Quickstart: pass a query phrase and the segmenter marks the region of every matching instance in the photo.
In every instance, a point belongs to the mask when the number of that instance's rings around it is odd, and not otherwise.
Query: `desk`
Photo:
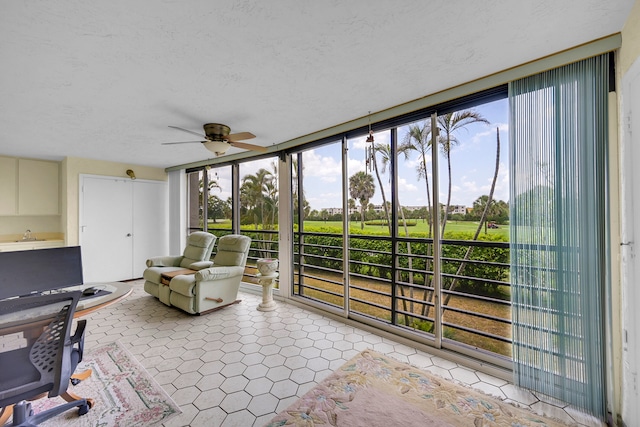
[[[66,288],[69,290],[82,290],[89,287],[95,287],[112,293],[102,296],[80,299],[77,305],[74,318],[80,317],[107,306],[115,303],[125,298],[132,293],[133,288],[130,284],[119,282],[112,282],[108,283],[92,283],[74,287]]]
[[[85,284],[67,288],[64,290],[82,290],[88,287],[99,287],[111,293],[101,296],[86,298],[79,300],[74,314],[74,318],[80,317],[122,300],[132,292],[132,286],[126,283],[118,282],[113,282],[109,283],[101,283]],[[28,311],[27,312],[13,313],[6,315],[0,315],[0,330],[5,330],[12,327],[16,322],[19,323],[25,318],[38,318],[38,312]],[[43,327],[48,321],[40,325]]]

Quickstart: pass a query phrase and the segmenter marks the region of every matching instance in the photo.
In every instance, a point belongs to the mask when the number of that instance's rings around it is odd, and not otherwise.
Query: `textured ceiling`
[[[204,0],[0,0],[0,155],[56,159],[68,156],[165,167],[203,160],[214,156],[199,144],[164,146],[160,143],[195,139],[187,134],[168,128],[168,124],[198,131],[205,122],[229,124],[232,132],[250,131],[258,137],[248,142],[268,147],[378,111],[620,31],[634,0],[482,0],[394,1],[348,0],[282,0],[278,1]]]

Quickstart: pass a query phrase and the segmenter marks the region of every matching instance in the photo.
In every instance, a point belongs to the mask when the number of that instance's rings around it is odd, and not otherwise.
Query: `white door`
[[[84,283],[127,280],[133,277],[132,267],[133,249],[133,225],[132,212],[133,188],[132,181],[112,178],[81,177],[81,190],[80,242],[82,251]]]
[[[133,190],[133,228],[134,232],[133,247],[133,273],[132,278],[141,278],[146,266],[146,260],[151,257],[169,255],[168,250],[169,230],[167,218],[168,206],[168,185],[164,182],[142,181],[134,181]]]

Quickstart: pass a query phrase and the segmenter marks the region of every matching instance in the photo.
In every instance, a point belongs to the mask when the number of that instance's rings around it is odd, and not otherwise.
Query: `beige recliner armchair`
[[[237,298],[241,280],[243,276],[251,242],[249,236],[237,235],[225,235],[218,240],[217,250],[211,267],[202,269],[194,274],[186,275],[181,274],[172,278],[168,286],[162,286],[168,289],[169,304],[192,314],[203,314],[240,301]]]
[[[169,297],[170,293],[168,287],[162,283],[168,283],[167,278],[162,277],[163,274],[175,275],[175,273],[190,273],[190,271],[197,271],[211,266],[213,263],[210,259],[216,240],[216,236],[210,233],[200,231],[190,234],[187,238],[187,243],[182,256],[164,256],[151,258],[146,261],[147,267],[143,274],[143,278],[145,279],[144,290],[148,293],[160,299],[165,304],[170,305]]]

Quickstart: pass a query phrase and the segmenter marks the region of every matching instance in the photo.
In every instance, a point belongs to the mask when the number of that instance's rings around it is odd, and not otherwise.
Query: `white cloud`
[[[409,159],[405,160],[401,157],[400,163],[402,168],[407,168],[416,169],[417,166],[421,164],[421,160],[419,158],[413,159]],[[431,158],[427,159],[427,163],[430,164],[431,162]]]
[[[306,198],[313,210],[314,209],[319,210],[327,208],[333,208],[341,206],[341,193],[328,192]]]
[[[304,177],[318,177],[327,182],[335,182],[337,178],[341,176],[341,165],[338,159],[328,156],[322,156],[315,152],[315,150],[308,150],[303,153],[303,157]]]
[[[348,140],[348,146],[350,150],[359,150],[364,151],[367,147],[371,146],[369,145],[371,144],[366,142],[366,136],[362,136],[364,137],[353,138]]]
[[[249,175],[255,175],[259,169],[265,169],[271,172],[274,170],[273,165],[275,163],[277,168],[278,161],[276,156],[271,158],[268,158],[245,162],[240,165],[240,179],[242,180],[243,177]]]
[[[477,193],[479,189],[476,182],[472,180],[473,181],[466,181],[466,179],[463,183],[463,186],[465,190],[465,192],[470,193]]]
[[[414,192],[418,191],[418,187],[414,184],[412,183],[408,183],[406,179],[402,178],[398,178],[398,187],[400,192],[403,193],[410,192]]]
[[[347,163],[347,168],[349,176],[361,171],[365,171],[365,163],[363,158],[363,160],[359,160],[349,157]]]
[[[493,123],[487,126],[486,130],[482,132],[479,132],[473,135],[472,140],[473,143],[477,143],[486,138],[490,138],[495,142],[496,132],[496,126],[499,130],[500,134],[501,144],[502,144],[505,137],[508,133],[509,127],[508,123]]]
[[[232,188],[231,179],[219,177],[218,182],[220,189],[213,189],[210,194],[214,195],[225,201],[232,196]]]

